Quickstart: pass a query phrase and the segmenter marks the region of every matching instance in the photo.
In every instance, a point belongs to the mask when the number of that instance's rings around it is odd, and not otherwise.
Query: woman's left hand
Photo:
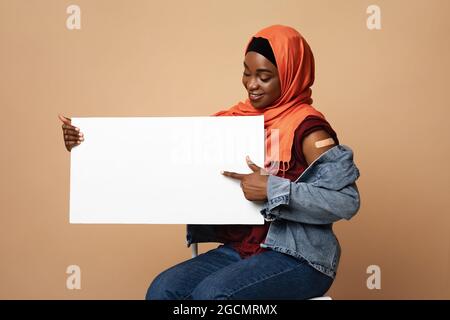
[[[267,200],[267,183],[269,175],[265,169],[261,168],[252,162],[247,155],[246,160],[248,165],[253,172],[249,174],[241,174],[227,171],[223,171],[222,174],[233,179],[237,179],[241,181],[241,187],[243,191],[244,195],[247,200],[254,201],[262,201]]]

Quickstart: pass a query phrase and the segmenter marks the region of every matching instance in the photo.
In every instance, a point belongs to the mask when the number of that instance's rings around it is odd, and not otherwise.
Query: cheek
[[[242,83],[245,88],[247,87],[245,78],[243,76],[242,78]]]
[[[266,93],[267,92],[268,92],[271,98],[275,100],[276,99],[280,96],[281,92],[279,85],[279,83],[273,83],[265,89],[267,89]]]

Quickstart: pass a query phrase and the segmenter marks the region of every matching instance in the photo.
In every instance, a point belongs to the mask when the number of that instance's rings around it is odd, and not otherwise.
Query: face
[[[249,51],[245,56],[244,65],[244,71],[242,79],[243,84],[247,91],[251,104],[258,109],[263,109],[269,106],[281,96],[281,86],[277,68],[266,58],[262,55],[253,51]]]

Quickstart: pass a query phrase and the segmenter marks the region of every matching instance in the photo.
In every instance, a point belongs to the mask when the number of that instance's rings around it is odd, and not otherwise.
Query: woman
[[[247,158],[248,165],[253,171],[249,174],[222,172],[228,178],[240,180],[244,196],[249,201],[265,201],[261,213],[265,219],[265,225],[187,225],[187,244],[202,242],[218,242],[223,244],[216,248],[172,267],[158,275],[151,284],[146,295],[147,299],[306,299],[326,294],[335,277],[340,255],[340,246],[332,230],[332,224],[341,219],[349,219],[359,210],[359,194],[355,182],[360,174],[353,161],[353,154],[350,148],[340,145],[336,134],[323,115],[312,106],[311,90],[314,80],[314,59],[310,47],[297,30],[286,26],[276,25],[262,29],[250,39],[245,49],[243,84],[248,93],[248,99],[224,111],[216,112],[214,116],[231,116],[264,115],[265,122],[267,153],[263,169]],[[82,133],[70,124],[70,120],[60,116],[62,121],[66,147],[69,151],[84,140]],[[276,135],[279,140],[273,140],[271,135]]]

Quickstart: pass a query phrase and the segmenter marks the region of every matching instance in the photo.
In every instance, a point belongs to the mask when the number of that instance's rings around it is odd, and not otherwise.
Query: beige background
[[[56,1],[0,0],[0,105],[1,109],[0,298],[142,299],[150,282],[161,270],[190,257],[190,250],[185,247],[185,225],[69,225],[68,220],[70,155],[64,148],[58,113],[70,116],[180,116],[207,115],[232,105],[246,96],[241,79],[244,46],[251,35],[266,26],[279,23],[292,26],[303,34],[313,49],[316,61],[316,81],[313,87],[314,106],[324,113],[338,134],[341,142],[353,148],[361,176],[359,183],[362,199],[361,211],[350,221],[338,222],[334,227],[344,251],[338,275],[329,293],[336,299],[450,298],[450,219],[448,205],[449,181],[449,140],[448,110],[450,1],[381,1],[350,0],[308,1],[110,1]],[[371,4],[380,5],[382,12],[382,31],[369,31],[366,26],[366,8]],[[70,31],[65,26],[67,6],[73,2],[81,7],[81,30]],[[80,265],[82,271],[81,290],[66,290],[66,267],[72,264]],[[381,290],[368,290],[366,268],[373,264],[381,266]],[[213,247],[202,245],[201,252]]]

